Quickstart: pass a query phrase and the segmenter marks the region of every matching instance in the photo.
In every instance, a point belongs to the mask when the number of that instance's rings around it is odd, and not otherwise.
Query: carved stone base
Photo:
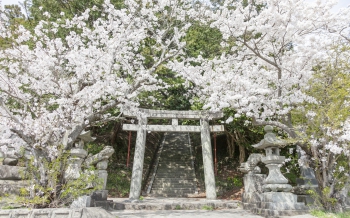
[[[109,205],[111,201],[109,200],[107,200],[108,194],[108,190],[99,190],[94,192],[89,195],[81,196],[74,200],[71,205],[70,208],[74,208],[91,207],[102,207],[106,209],[108,209],[108,205]]]
[[[79,197],[75,200],[74,200],[70,206],[70,208],[81,208],[90,207],[91,205],[91,196],[85,195],[86,196],[81,196]]]
[[[292,190],[292,186],[288,184],[267,184],[263,185],[263,190],[266,192],[288,192]]]
[[[91,196],[93,200],[98,201],[103,201],[107,200],[108,194],[108,190],[99,190],[94,192],[93,192]]]
[[[242,194],[242,198],[243,208],[249,210],[253,208],[256,208],[258,203],[261,201],[261,195],[263,190],[262,187],[263,182],[267,175],[263,174],[257,174],[249,173],[244,176],[244,193]]]
[[[261,201],[261,194],[257,193],[243,193],[242,197],[243,209],[247,210],[251,210],[252,208],[256,208]]]
[[[251,211],[256,214],[258,214],[267,217],[274,217],[285,216],[298,215],[308,213],[309,209],[304,203],[301,203],[297,201],[297,195],[291,194],[293,193],[281,192],[268,192],[261,194],[261,202],[257,204],[257,208],[253,208]]]
[[[266,175],[264,174],[258,174],[248,173],[250,174],[246,174],[243,179],[244,183],[244,192],[247,193],[251,193],[255,192],[262,193],[263,191],[262,185],[264,180],[266,177]]]

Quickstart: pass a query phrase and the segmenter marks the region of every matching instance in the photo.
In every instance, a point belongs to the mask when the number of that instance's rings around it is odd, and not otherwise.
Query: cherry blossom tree
[[[350,76],[349,71],[350,45],[343,40],[334,43],[334,47],[327,52],[329,56],[329,60],[322,62],[315,68],[315,72],[313,78],[310,82],[310,87],[307,91],[308,94],[316,99],[316,103],[310,104],[305,104],[303,108],[294,111],[294,116],[298,119],[294,124],[297,129],[303,130],[299,135],[308,146],[304,149],[307,155],[311,158],[310,165],[315,168],[315,174],[322,192],[320,200],[325,207],[330,210],[342,210],[341,205],[346,203],[349,191],[350,153],[349,142],[350,144],[349,129],[350,118],[349,105]]]
[[[157,69],[169,60],[182,54],[185,43],[180,41],[189,26],[186,19],[187,10],[190,5],[182,1],[153,1],[149,0],[137,1],[125,1],[125,9],[115,9],[107,0],[103,6],[100,18],[88,25],[90,13],[99,9],[95,8],[88,9],[82,14],[71,19],[59,19],[51,22],[49,12],[42,12],[49,19],[40,21],[33,31],[20,26],[14,31],[10,31],[9,27],[3,21],[0,29],[1,37],[12,42],[11,46],[0,51],[0,123],[22,140],[12,140],[7,137],[2,137],[0,143],[12,144],[18,150],[22,145],[33,154],[35,162],[39,167],[44,168],[41,159],[49,161],[60,155],[60,146],[67,150],[73,147],[78,136],[89,126],[96,123],[119,118],[110,116],[111,111],[121,114],[123,107],[134,107],[138,105],[139,93],[157,90],[165,86],[157,76]],[[146,60],[143,52],[146,47],[154,55]],[[41,184],[47,183],[44,169],[41,174]],[[60,37],[62,32],[67,33],[65,37]],[[153,42],[146,45],[145,40]]]
[[[206,12],[212,21],[211,26],[219,28],[223,35],[224,39],[222,46],[234,44],[230,52],[212,60],[204,60],[200,57],[191,61],[197,61],[202,64],[194,67],[190,62],[173,63],[174,69],[182,68],[182,74],[189,80],[196,84],[202,100],[205,104],[205,108],[216,110],[227,107],[234,107],[239,114],[244,113],[262,124],[273,124],[282,128],[292,136],[296,136],[290,121],[289,112],[300,103],[305,101],[310,102],[314,100],[302,92],[312,75],[312,68],[320,59],[325,58],[325,52],[331,41],[331,36],[325,27],[335,21],[335,16],[329,11],[333,4],[327,3],[317,6],[308,4],[303,1],[282,1],[273,0],[269,1],[257,1],[246,6],[239,1],[226,1],[223,7],[219,10]],[[286,121],[282,123],[273,122],[277,118]],[[271,121],[265,123],[267,119]]]
[[[319,105],[318,98],[307,93],[315,71],[315,67],[332,59],[328,51],[332,49],[334,42],[348,43],[350,16],[350,8],[344,9],[336,14],[330,11],[336,1],[317,1],[310,3],[300,0],[271,0],[237,1],[228,0],[223,2],[222,6],[218,6],[213,10],[208,10],[197,17],[203,21],[220,30],[224,39],[221,44],[224,48],[228,48],[229,52],[211,60],[205,60],[200,56],[186,62],[172,62],[173,69],[181,70],[181,74],[189,81],[195,84],[194,91],[198,93],[199,101],[204,103],[204,108],[212,110],[219,110],[225,108],[234,108],[237,112],[236,116],[243,114],[248,117],[254,125],[273,125],[284,131],[292,138],[296,139],[299,145],[311,156],[310,141],[304,141],[304,135],[300,132],[307,127],[307,122],[302,125],[292,120],[298,118],[293,111],[305,109],[305,104]],[[350,143],[345,139],[348,133],[346,121],[344,121],[342,128],[334,129],[325,128],[327,134],[335,133],[334,137],[343,140],[342,144]],[[335,142],[322,144],[326,148],[324,152],[340,152],[348,156],[348,148],[341,146]],[[322,188],[329,186],[332,181],[332,174],[326,173],[322,176],[331,178],[323,181],[319,176],[319,182]],[[332,189],[328,196],[335,197],[340,190]],[[325,155],[313,155],[315,161],[321,161]],[[324,168],[328,167],[327,163]]]

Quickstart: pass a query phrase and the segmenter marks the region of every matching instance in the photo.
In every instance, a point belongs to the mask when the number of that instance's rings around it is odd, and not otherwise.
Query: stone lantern
[[[280,156],[280,148],[286,145],[285,141],[277,138],[275,134],[272,132],[273,130],[272,126],[267,126],[263,129],[267,132],[266,133],[263,140],[262,140],[257,144],[252,146],[258,149],[264,149],[267,156],[261,156],[261,162],[265,163],[267,168],[269,169],[269,174],[263,182],[263,187],[262,185],[263,193],[259,197],[260,202],[258,203],[255,202],[256,207],[250,209],[252,212],[266,217],[274,217],[296,215],[303,214],[308,212],[308,207],[304,203],[298,202],[297,195],[290,192],[292,190],[292,186],[288,184],[288,180],[281,174],[280,168],[285,160],[285,156]]]
[[[265,193],[270,191],[277,192],[281,191],[288,192],[292,190],[292,186],[288,184],[288,180],[284,177],[280,170],[280,168],[285,160],[285,156],[280,156],[280,147],[284,147],[287,143],[283,140],[276,138],[276,136],[273,132],[273,126],[267,126],[263,129],[267,132],[266,133],[263,140],[259,141],[261,142],[253,146],[254,148],[261,149],[265,149],[266,156],[261,158],[261,160],[266,166],[269,170],[269,173],[267,177],[264,181],[263,189]]]
[[[92,142],[95,138],[91,137],[91,132],[84,132],[78,137],[80,140],[70,152],[69,164],[67,168],[65,179],[75,179],[79,178],[82,165],[86,168],[90,166],[95,165],[97,169],[94,173],[97,174],[100,179],[102,179],[102,190],[97,190],[88,195],[81,196],[76,199],[72,203],[70,207],[72,208],[91,207],[107,205],[110,203],[107,199],[108,195],[108,190],[105,191],[106,187],[108,172],[107,174],[108,159],[113,155],[114,151],[113,147],[107,145],[100,153],[93,155],[89,155],[86,159],[87,153],[83,148],[84,142]],[[91,188],[95,184],[87,184],[87,188]]]
[[[82,163],[84,159],[87,155],[87,151],[85,150],[84,149],[84,142],[90,142],[94,140],[93,136],[92,138],[91,136],[91,132],[89,131],[87,132],[83,132],[78,138],[80,139],[70,151],[70,156],[68,161],[68,165],[64,176],[65,180],[74,180],[79,178],[80,176],[81,169]]]

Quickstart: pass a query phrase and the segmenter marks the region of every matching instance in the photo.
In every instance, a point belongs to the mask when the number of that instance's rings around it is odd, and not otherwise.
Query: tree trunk
[[[114,145],[116,145],[116,139],[117,139],[118,132],[120,127],[120,122],[115,122],[115,124],[112,130],[110,138],[110,145],[113,146],[114,148],[115,149],[117,148],[115,147],[117,146],[114,147]]]
[[[239,147],[239,162],[242,163],[245,161],[246,151],[245,153],[245,148],[242,143],[243,142],[243,138],[239,133],[239,132],[234,131],[235,140],[237,143]],[[232,138],[234,138],[233,136]]]
[[[245,161],[245,155],[246,157],[245,151],[245,147],[243,145],[239,144],[239,149],[240,153],[239,158],[239,162],[242,163]]]
[[[47,176],[46,174],[47,170],[45,166],[44,160],[45,158],[43,152],[40,151],[36,149],[33,149],[34,162],[34,166],[38,168],[40,176],[40,178],[35,178],[40,185],[45,187],[47,183]]]
[[[234,157],[235,147],[234,141],[234,137],[228,132],[226,132],[227,145],[228,153],[230,158]]]

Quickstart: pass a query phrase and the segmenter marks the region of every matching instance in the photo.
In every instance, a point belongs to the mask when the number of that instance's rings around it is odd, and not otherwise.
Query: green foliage
[[[23,173],[23,177],[29,182],[27,188],[20,189],[19,195],[16,200],[16,201],[29,207],[39,208],[44,207],[62,207],[67,206],[75,199],[80,196],[91,193],[95,190],[99,190],[102,186],[102,182],[94,172],[95,170],[92,166],[83,172],[79,172],[80,174],[79,178],[75,180],[70,180],[66,181],[64,178],[64,173],[68,165],[69,153],[62,150],[60,150],[61,155],[56,158],[49,161],[42,158],[42,161],[46,169],[47,183],[43,183],[40,180],[40,172],[39,168],[35,166],[33,158],[28,162],[26,172]]]
[[[309,163],[315,170],[315,175],[320,187],[321,192],[315,197],[326,210],[333,211],[338,211],[341,209],[339,196],[339,192],[348,184],[349,160],[346,154],[349,146],[340,139],[343,133],[344,123],[350,118],[349,101],[350,80],[349,69],[349,54],[350,48],[343,44],[336,45],[329,51],[330,57],[329,61],[321,63],[313,68],[314,74],[309,87],[306,91],[308,95],[314,98],[315,102],[303,105],[303,110],[296,110],[292,112],[294,123],[293,125],[302,127],[302,131],[299,132],[300,137],[304,140],[303,150],[314,160]],[[338,153],[331,152],[327,145],[336,144],[342,151]]]
[[[224,110],[224,117],[220,120],[217,121],[220,123],[225,123],[225,127],[228,149],[228,155],[230,158],[234,158],[236,148],[234,147],[239,147],[239,163],[244,162],[248,156],[245,152],[249,153],[253,152],[258,153],[262,151],[256,151],[251,145],[256,143],[260,141],[264,136],[263,127],[257,127],[252,125],[249,119],[244,115],[236,116],[236,112],[232,109],[228,108]],[[226,123],[226,121],[231,117],[232,122]]]
[[[295,152],[296,146],[297,145],[292,144],[290,145],[288,145],[282,149],[281,150],[280,154],[281,156],[285,156],[288,161],[281,167],[281,171],[283,174],[288,180],[290,185],[296,185],[296,179],[299,178],[300,178],[300,168],[298,162],[298,155],[296,151]]]
[[[10,205],[6,206],[5,206],[0,209],[4,209],[2,210],[10,209],[17,209],[17,208]]]
[[[98,143],[94,142],[90,142],[85,145],[85,149],[88,153],[89,154],[93,155],[97,154],[101,151],[102,151],[105,145],[103,144]]]
[[[174,209],[177,210],[181,210],[182,209],[180,205],[176,205]]]
[[[312,204],[311,206],[317,211],[323,210],[326,204],[327,207],[325,208],[334,208],[337,203],[337,199],[332,197],[329,197],[330,193],[330,188],[328,187],[321,189],[321,193],[318,193],[316,190],[312,189],[307,190],[306,193],[311,196],[314,200],[313,206]]]
[[[131,170],[129,169],[116,168],[114,169],[109,170],[108,175],[107,181],[107,185],[106,189],[109,190],[109,194],[114,195],[112,196],[124,197],[128,196],[130,188],[131,176]]]
[[[214,209],[214,207],[213,206],[205,205],[201,208],[204,210],[206,210],[213,211]]]
[[[319,218],[346,218],[350,217],[350,212],[336,213],[332,213],[321,210],[311,210],[310,213],[312,215]]]
[[[5,5],[4,8],[4,13],[7,18],[11,20],[18,19],[23,19],[25,18],[22,12],[21,13],[21,9],[19,5],[13,4],[11,5]]]
[[[98,8],[102,8],[102,3],[103,5],[104,0],[83,0],[85,1],[77,0],[64,1],[60,0],[29,0],[30,4],[31,5],[29,9],[31,17],[34,21],[44,20],[48,19],[42,14],[46,11],[50,13],[52,21],[57,19],[61,17],[61,12],[64,12],[64,18],[72,18],[76,15],[82,14],[85,10],[94,6]],[[110,2],[117,8],[124,8],[124,0],[111,0]],[[100,15],[99,13],[93,13],[90,21],[96,20]]]
[[[159,78],[166,84],[167,88],[165,89],[158,90],[152,93],[148,92],[143,93],[142,96],[143,101],[140,102],[140,107],[147,108],[157,109],[174,110],[190,110],[191,107],[190,100],[193,96],[188,92],[189,88],[184,85],[185,82],[183,78],[179,77],[172,71],[162,66],[160,66],[156,72]]]
[[[13,5],[6,5],[4,6],[5,10],[3,12],[3,16],[4,14],[7,18],[8,19],[5,24],[10,27],[8,29],[14,31],[19,25],[28,26],[29,24],[25,19],[25,18],[22,12],[21,13],[21,9],[18,5],[14,4],[11,4]],[[11,45],[14,41],[14,39],[10,38],[6,38],[0,37],[0,49],[5,49],[11,46]],[[1,19],[1,22],[5,22],[5,21]],[[11,33],[15,35],[13,32]]]
[[[222,52],[222,49],[220,44],[222,40],[222,35],[220,31],[216,28],[212,28],[208,25],[202,25],[195,22],[189,29],[186,36],[185,35],[184,41],[186,41],[186,51],[188,56],[193,57],[197,57],[198,55],[202,55],[202,57],[211,59],[215,57],[220,56]]]
[[[229,177],[228,176],[227,181],[229,185],[229,186],[236,187],[242,187],[243,185],[243,183],[242,178],[236,177]]]

